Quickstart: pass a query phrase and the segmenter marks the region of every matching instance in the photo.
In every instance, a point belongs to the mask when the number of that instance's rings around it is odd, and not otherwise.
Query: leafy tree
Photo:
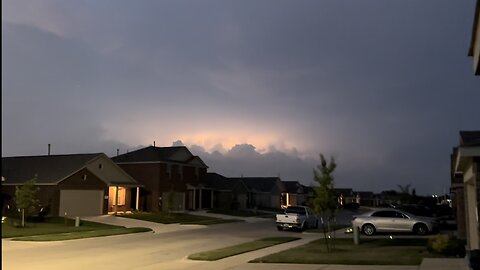
[[[27,217],[38,213],[39,203],[37,196],[38,190],[39,190],[37,186],[35,186],[36,182],[36,178],[34,178],[24,183],[24,185],[16,187],[15,196],[15,201],[17,209],[20,209],[22,213],[22,227],[25,227],[25,217]]]
[[[335,219],[336,212],[337,206],[337,199],[334,190],[334,178],[332,174],[336,168],[337,164],[332,156],[329,163],[321,153],[320,157],[321,162],[314,171],[314,179],[318,185],[314,188],[315,192],[313,202],[314,209],[316,213],[322,215],[322,224],[323,222],[323,216],[327,221],[327,228],[330,233],[330,222]],[[324,230],[324,234],[327,251],[330,251],[329,237],[327,237],[327,232],[325,226],[323,226]]]

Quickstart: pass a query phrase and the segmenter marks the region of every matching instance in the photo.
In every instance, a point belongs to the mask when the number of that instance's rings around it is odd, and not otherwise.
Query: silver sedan
[[[424,235],[437,229],[438,225],[434,218],[421,217],[405,212],[394,209],[377,209],[361,215],[353,217],[352,225],[358,227],[360,231],[369,236],[374,234],[377,232],[412,232],[418,235]]]

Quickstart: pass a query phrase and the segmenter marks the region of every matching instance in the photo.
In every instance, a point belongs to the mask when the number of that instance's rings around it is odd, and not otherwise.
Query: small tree
[[[25,227],[25,217],[27,217],[35,214],[38,212],[39,202],[37,195],[38,191],[38,187],[35,186],[36,182],[36,177],[26,182],[22,186],[16,187],[15,196],[15,201],[17,208],[21,210],[22,214],[22,227]]]
[[[314,188],[315,192],[313,202],[314,209],[316,213],[322,215],[322,226],[324,222],[323,217],[327,220],[327,226],[329,232],[331,228],[329,223],[336,218],[335,217],[337,206],[337,199],[335,195],[334,188],[334,179],[332,174],[336,167],[336,163],[333,157],[331,157],[329,164],[321,153],[320,155],[321,163],[317,167],[317,169],[314,169],[314,179],[317,183],[319,185]],[[330,247],[329,238],[327,238],[327,232],[325,226],[323,226],[324,230],[324,234],[326,247],[328,252],[330,251]]]

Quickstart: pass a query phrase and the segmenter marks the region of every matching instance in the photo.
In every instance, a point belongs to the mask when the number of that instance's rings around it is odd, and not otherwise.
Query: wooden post
[[[118,186],[115,186],[115,201],[114,210],[114,214],[117,214],[118,206]]]
[[[355,245],[359,245],[359,232],[358,227],[353,224],[353,221],[352,223],[353,233],[353,237],[354,243]]]
[[[136,200],[136,209],[138,212],[139,208],[139,201],[140,189],[141,188],[137,187]]]

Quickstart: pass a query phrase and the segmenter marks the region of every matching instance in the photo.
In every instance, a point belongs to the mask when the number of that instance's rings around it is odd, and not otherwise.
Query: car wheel
[[[318,219],[315,224],[315,229],[318,229],[319,228],[319,224]]]
[[[375,232],[375,227],[371,224],[366,224],[362,226],[362,231],[365,235],[370,236],[374,234]]]
[[[278,231],[283,231],[283,227],[279,225],[276,226]]]
[[[415,234],[420,235],[426,235],[428,232],[428,227],[424,224],[420,223],[415,225],[413,230]]]

